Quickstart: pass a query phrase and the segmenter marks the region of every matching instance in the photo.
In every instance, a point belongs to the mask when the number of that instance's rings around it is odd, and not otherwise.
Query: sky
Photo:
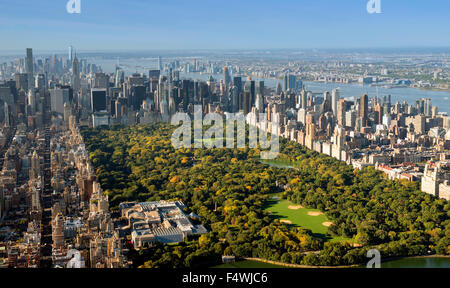
[[[21,51],[27,47],[31,47],[35,50],[48,51],[65,50],[70,44],[80,51],[168,50],[199,49],[303,49],[425,47],[450,47],[450,0],[380,0],[382,14],[368,14],[366,7],[368,0],[182,0],[81,0],[81,14],[69,14],[66,10],[67,0],[0,0],[0,51]]]

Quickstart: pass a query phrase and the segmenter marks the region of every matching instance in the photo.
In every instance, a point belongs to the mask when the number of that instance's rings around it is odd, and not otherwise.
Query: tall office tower
[[[163,122],[168,122],[169,120],[169,105],[167,100],[165,99],[168,97],[162,97],[160,104],[160,110],[161,118]]]
[[[297,87],[297,83],[296,76],[294,75],[289,75],[288,78],[288,89],[291,91],[295,91],[295,90]]]
[[[264,99],[265,94],[264,81],[257,81],[256,84],[256,89],[255,87],[256,91],[256,95],[260,94],[263,101]]]
[[[430,98],[425,98],[424,101],[424,115],[429,117],[432,116],[432,102]]]
[[[26,51],[25,72],[27,73],[28,89],[33,89],[34,83],[34,71],[33,70],[34,66],[32,48],[27,48]]]
[[[125,75],[123,70],[119,68],[116,68],[114,80],[114,87],[121,87],[125,80]]]
[[[237,86],[233,86],[231,90],[231,112],[234,113],[238,112],[239,110],[239,89]]]
[[[346,114],[346,101],[343,99],[339,99],[338,104],[337,113],[336,118],[337,116],[337,121],[338,125],[343,126],[345,126],[346,122],[345,120]]]
[[[22,89],[25,91],[29,90],[28,89],[28,74],[24,73],[17,73],[15,74],[14,75],[14,80],[16,84],[16,88],[18,92],[19,91]]]
[[[205,107],[208,99],[209,99],[210,93],[209,87],[207,83],[205,82],[200,82],[198,85],[198,91],[199,103],[203,106],[201,107]]]
[[[27,106],[30,108],[28,116],[31,116],[35,114],[36,112],[37,103],[36,98],[36,93],[34,89],[29,89],[27,95]]]
[[[295,75],[285,74],[283,77],[283,91],[292,90],[290,91],[295,91],[296,87],[297,89],[297,84],[296,77]]]
[[[64,104],[67,104],[66,103],[70,105],[71,99],[71,90],[69,86],[57,86],[50,90],[51,108],[51,112],[56,112],[62,114],[64,113]]]
[[[386,95],[384,96],[383,97],[383,115],[386,114],[390,114],[391,104],[391,95]]]
[[[244,93],[243,97],[242,110],[243,110],[245,115],[249,113],[255,102],[256,98],[255,94],[256,90],[255,85],[255,81],[251,80],[251,78],[248,78],[244,85]]]
[[[307,109],[308,104],[307,97],[307,92],[304,88],[301,92],[301,108],[306,109]]]
[[[71,62],[72,64],[73,58],[73,46],[69,46],[68,59],[70,64]]]
[[[158,69],[161,71],[163,71],[162,62],[161,56],[158,56]]]
[[[360,99],[360,114],[361,124],[361,128],[367,127],[368,125],[368,96],[367,94],[363,94]]]
[[[129,76],[127,80],[128,84],[128,87],[139,86],[144,86],[145,84],[145,79],[142,75],[138,73],[135,73],[130,76]],[[169,74],[169,82],[170,84],[172,78]]]
[[[149,79],[153,79],[158,80],[160,76],[160,70],[149,70]]]
[[[251,92],[249,88],[248,89],[249,85],[247,85],[247,82],[245,86],[244,85],[244,90],[242,99],[240,105],[240,110],[243,110],[244,115],[246,115],[250,112],[251,108]]]
[[[72,67],[72,87],[75,92],[78,93],[81,87],[80,82],[81,82],[80,77],[80,66],[79,61],[75,52],[75,57],[73,58]]]
[[[109,86],[109,77],[104,73],[95,73],[93,87],[95,89],[103,89],[107,90]]]
[[[91,89],[91,112],[95,113],[96,112],[102,112],[107,111],[107,104],[106,89]]]
[[[228,68],[226,65],[223,69],[223,74],[224,72],[223,78],[225,87],[228,88],[230,86],[231,80],[230,74],[228,70]]]
[[[255,106],[259,113],[263,113],[264,111],[264,104],[263,97],[259,93],[256,95]]]
[[[324,91],[324,100],[322,104],[322,113],[331,112],[332,110],[332,106],[330,93],[326,91],[325,93]]]
[[[45,90],[46,88],[46,79],[44,74],[37,74],[35,77],[35,88],[39,90]]]
[[[146,90],[145,86],[131,86],[130,89],[131,104],[135,110],[139,110],[140,105],[141,106],[143,102],[146,98]]]
[[[288,74],[284,74],[283,79],[283,91],[287,91],[288,89],[289,82],[288,78]]]
[[[332,98],[331,96],[332,104],[331,102],[332,106],[333,115],[337,117],[338,103],[340,99],[340,94],[338,89],[333,89],[332,92]]]
[[[276,86],[276,95],[280,95],[282,91],[282,88],[281,83],[278,82]]]
[[[242,77],[238,76],[234,77],[233,78],[233,86],[236,86],[238,89],[238,93],[242,93],[243,92],[242,81]]]
[[[296,81],[296,91],[301,91],[303,88],[303,82],[301,81]]]
[[[386,114],[390,114],[391,112],[390,105],[386,102],[384,103],[383,104],[382,115]]]

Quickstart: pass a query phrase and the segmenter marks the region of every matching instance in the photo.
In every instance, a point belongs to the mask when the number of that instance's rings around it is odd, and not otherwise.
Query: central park
[[[90,153],[90,160],[95,169],[98,180],[109,198],[112,212],[117,211],[120,203],[130,201],[182,200],[186,205],[188,213],[194,213],[199,216],[199,221],[210,232],[201,236],[187,238],[183,241],[173,245],[156,244],[138,251],[131,249],[129,253],[135,267],[161,268],[210,267],[220,265],[222,255],[232,255],[239,259],[255,259],[295,265],[320,266],[340,266],[359,265],[367,262],[366,252],[371,249],[378,249],[384,258],[450,254],[450,204],[446,201],[421,192],[416,182],[387,180],[382,173],[372,168],[354,170],[351,166],[327,156],[309,150],[296,143],[280,138],[280,153],[274,163],[265,163],[259,158],[261,150],[257,148],[211,149],[172,148],[170,137],[176,127],[161,123],[150,125],[141,125],[128,127],[116,126],[95,129],[83,128],[81,132]]]

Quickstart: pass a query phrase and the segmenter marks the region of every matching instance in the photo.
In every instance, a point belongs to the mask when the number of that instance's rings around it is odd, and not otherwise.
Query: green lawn
[[[232,263],[223,264],[213,267],[214,268],[285,268],[287,267],[267,263],[256,261],[250,261],[246,260],[244,261],[240,261]]]
[[[338,237],[332,236],[328,234],[328,228],[322,224],[325,222],[331,222],[324,214],[316,216],[308,215],[308,212],[321,212],[316,209],[312,209],[302,208],[295,210],[287,208],[290,206],[297,206],[290,201],[284,200],[279,200],[273,199],[267,204],[266,210],[272,213],[272,218],[283,220],[287,220],[291,221],[292,225],[302,227],[311,230],[315,236],[325,239],[329,241],[346,241],[350,240],[343,237]]]

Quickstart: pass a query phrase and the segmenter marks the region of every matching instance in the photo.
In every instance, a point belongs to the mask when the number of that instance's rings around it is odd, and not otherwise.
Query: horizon
[[[127,53],[133,54],[146,53],[192,53],[196,52],[203,53],[226,52],[250,52],[254,51],[263,52],[293,52],[305,54],[312,53],[324,53],[337,54],[348,53],[371,54],[395,54],[400,53],[402,54],[417,53],[421,54],[450,53],[450,46],[439,46],[395,47],[382,47],[372,48],[368,47],[350,48],[332,48],[334,47],[326,48],[238,48],[222,49],[218,48],[214,49],[197,49],[193,48],[187,49],[134,49],[122,49],[118,50],[112,49],[82,50],[72,45],[68,45],[65,49],[46,50],[36,49],[33,47],[24,47],[20,49],[8,50],[0,50],[0,57],[10,57],[17,56],[22,57],[25,53],[27,48],[33,49],[33,56],[45,56],[49,54],[67,54],[67,49],[71,46],[77,54],[104,54]]]

